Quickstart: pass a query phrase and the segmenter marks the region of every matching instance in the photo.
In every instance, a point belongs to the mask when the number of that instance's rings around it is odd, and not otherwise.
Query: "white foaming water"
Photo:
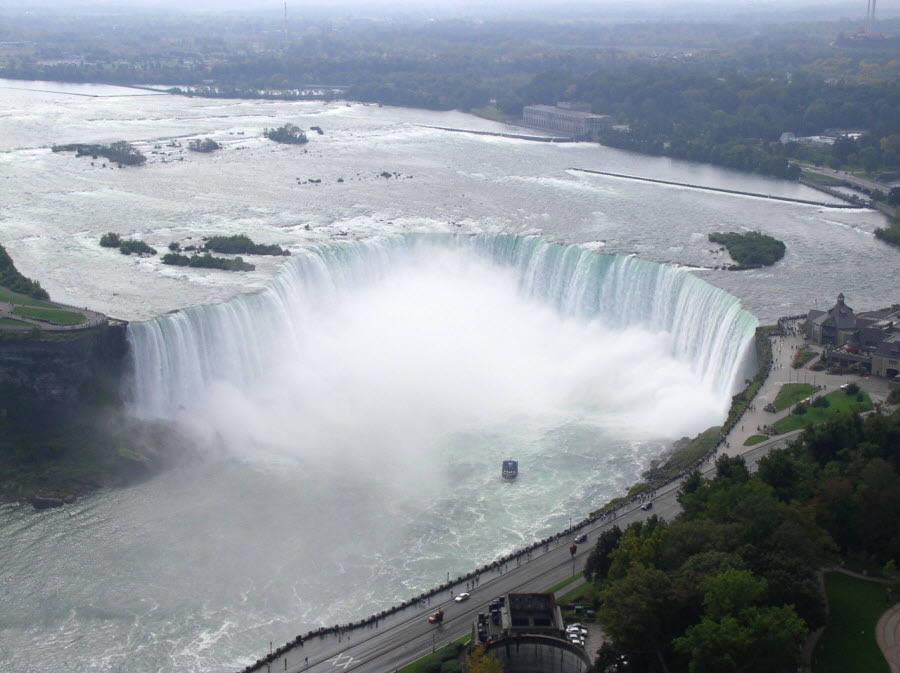
[[[393,237],[319,247],[292,259],[267,290],[219,304],[198,307],[129,327],[134,376],[130,399],[137,415],[177,418],[225,433],[237,446],[267,446],[305,456],[324,451],[373,457],[373,442],[405,457],[448,433],[483,427],[502,419],[577,412],[585,418],[631,437],[674,437],[717,423],[744,363],[744,355],[756,322],[731,296],[683,271],[630,257],[599,255],[575,246],[551,245],[536,237],[495,236]]]

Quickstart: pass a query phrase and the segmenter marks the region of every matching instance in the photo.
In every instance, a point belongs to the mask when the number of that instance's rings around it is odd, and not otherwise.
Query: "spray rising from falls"
[[[134,368],[130,397],[135,413],[157,418],[218,413],[218,426],[237,413],[251,437],[281,435],[286,444],[301,425],[306,443],[369,443],[399,426],[420,445],[430,432],[455,431],[505,416],[529,417],[578,405],[588,414],[613,415],[634,425],[626,409],[637,406],[660,416],[660,424],[647,429],[649,437],[692,431],[718,421],[742,372],[756,320],[741,308],[737,299],[684,271],[625,256],[600,255],[582,248],[548,243],[537,237],[416,235],[378,238],[323,246],[294,255],[266,290],[216,305],[201,306],[128,327]],[[398,436],[385,441],[393,447],[404,440]],[[684,407],[699,409],[693,416]]]

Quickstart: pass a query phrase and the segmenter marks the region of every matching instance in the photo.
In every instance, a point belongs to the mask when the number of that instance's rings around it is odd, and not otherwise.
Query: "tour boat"
[[[518,462],[514,460],[504,460],[502,466],[502,476],[504,479],[511,480],[516,478],[518,474]]]

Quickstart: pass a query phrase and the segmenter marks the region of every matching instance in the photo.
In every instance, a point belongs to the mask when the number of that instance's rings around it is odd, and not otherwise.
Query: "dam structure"
[[[757,321],[735,297],[680,268],[653,263],[631,256],[599,254],[581,247],[547,242],[539,237],[502,234],[470,235],[410,234],[328,244],[295,253],[264,291],[242,295],[220,304],[196,306],[149,321],[129,324],[128,329],[133,375],[126,393],[136,415],[165,418],[193,405],[202,391],[217,380],[244,388],[278,365],[271,354],[287,352],[306,334],[316,309],[329,305],[341,291],[356,291],[386,278],[401,261],[442,249],[466,252],[515,273],[520,294],[553,307],[560,315],[585,321],[599,320],[614,330],[636,326],[665,335],[669,355],[688,363],[705,385],[726,396],[732,394],[748,365],[749,346]]]

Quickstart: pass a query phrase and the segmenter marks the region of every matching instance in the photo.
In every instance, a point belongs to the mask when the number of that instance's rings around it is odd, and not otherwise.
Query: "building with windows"
[[[826,311],[810,310],[807,316],[807,337],[811,343],[824,346],[826,359],[831,363],[846,366],[859,366],[880,377],[893,378],[898,375],[900,358],[900,310],[894,308],[857,314],[846,304],[844,294],[839,294],[835,305]]]
[[[578,137],[594,138],[601,129],[612,127],[613,121],[609,115],[599,115],[591,113],[590,105],[586,103],[568,102],[560,102],[556,106],[544,105],[528,105],[523,108],[523,124],[546,131],[550,131]]]

